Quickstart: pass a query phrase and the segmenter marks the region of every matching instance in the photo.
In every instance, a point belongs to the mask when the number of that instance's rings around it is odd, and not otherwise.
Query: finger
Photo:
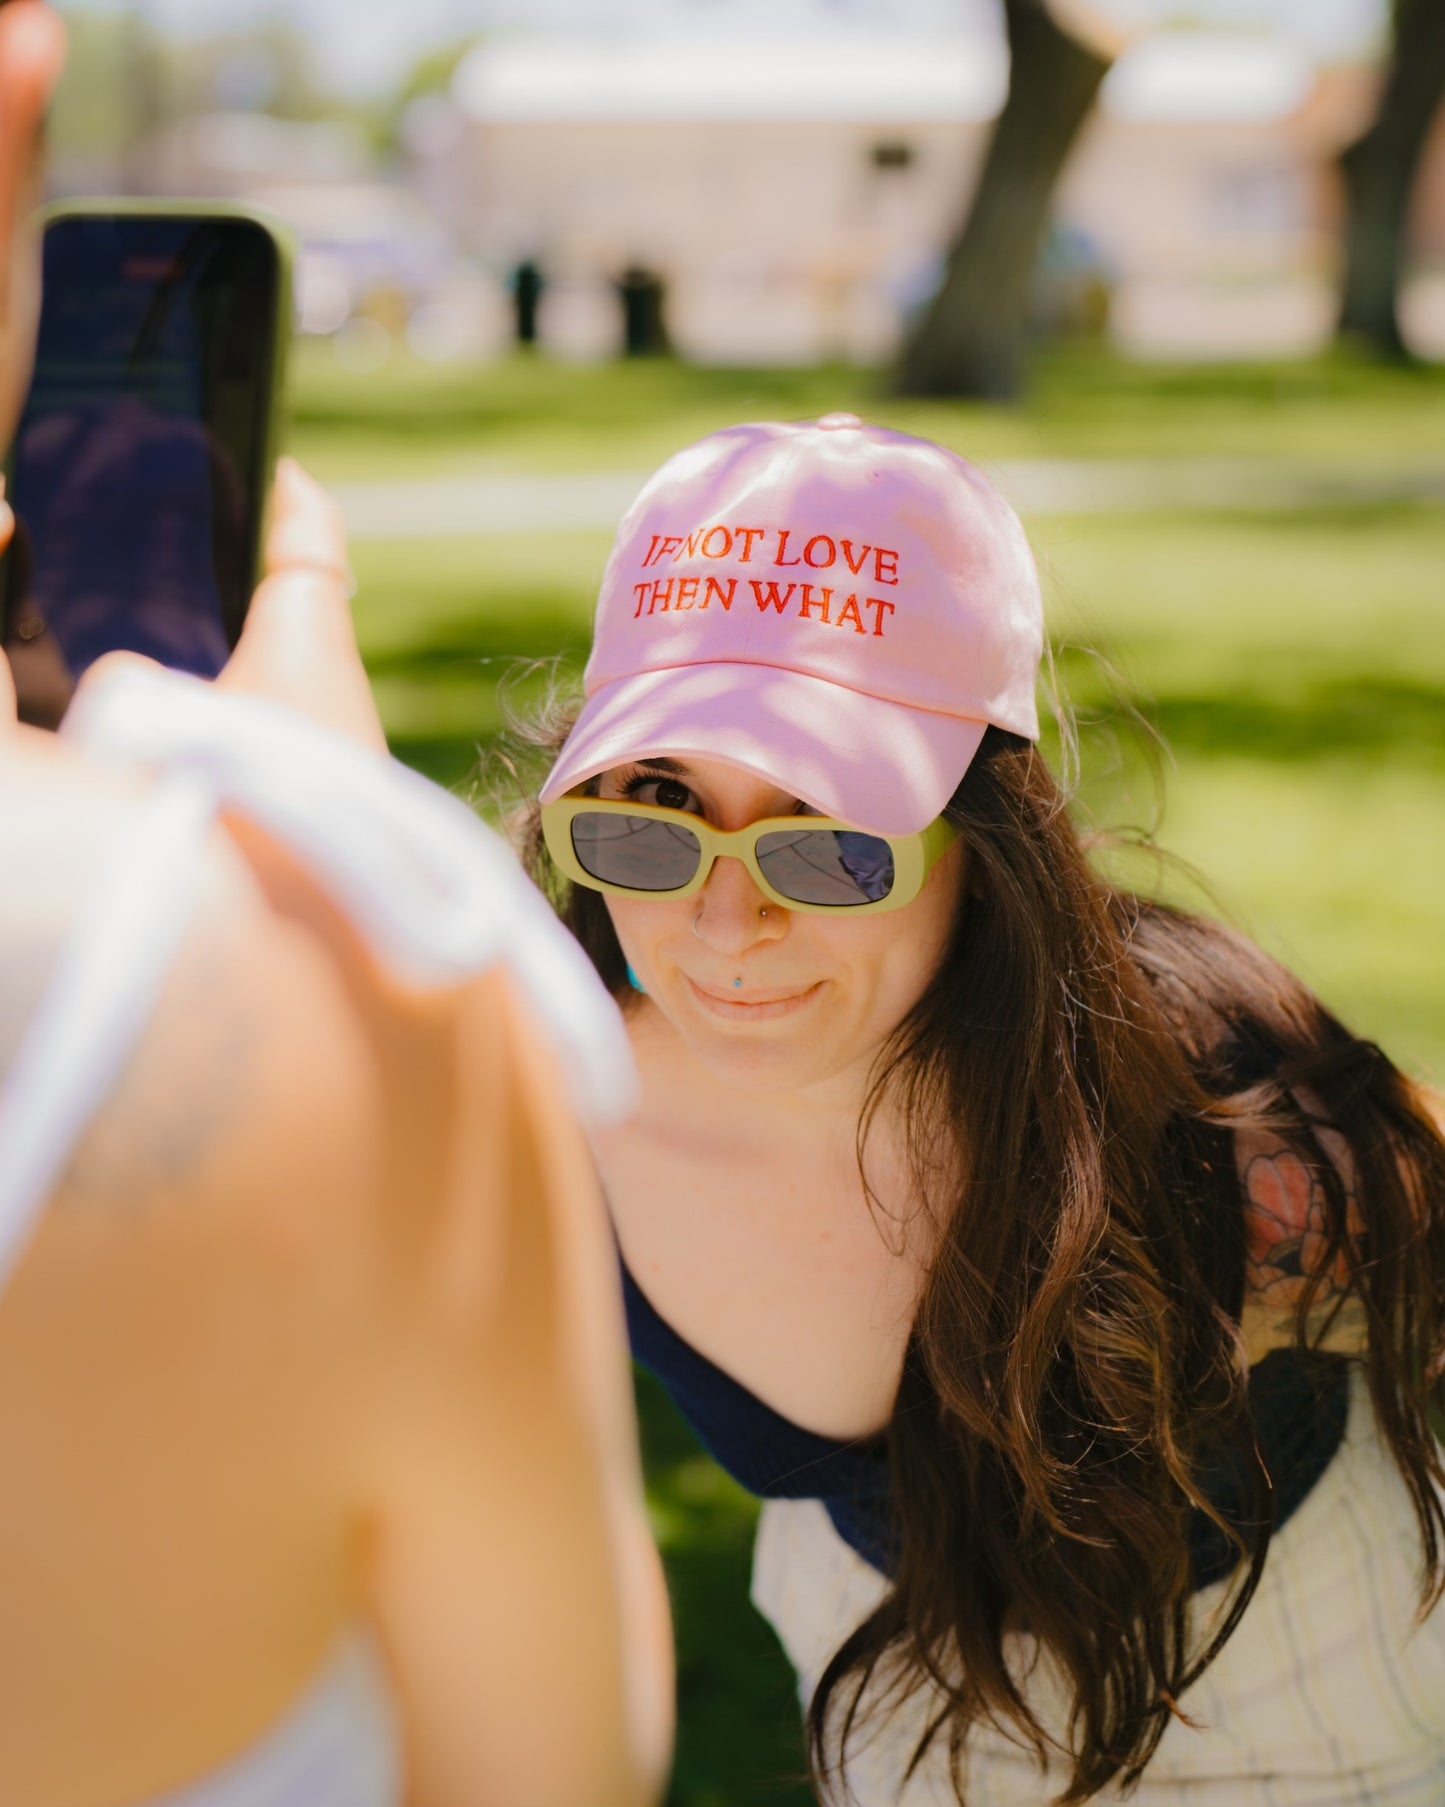
[[[224,688],[280,700],[331,728],[384,750],[385,739],[358,651],[349,605],[351,588],[343,520],[336,502],[290,458],[279,465],[265,560],[267,574],[254,596],[237,648],[218,682]]]
[[[126,650],[117,650],[101,655],[86,668],[77,685],[77,694],[94,688],[105,683],[115,676],[137,669],[148,672],[162,671],[166,669],[160,662],[138,652]]]
[[[137,670],[152,673],[166,670],[161,663],[145,655],[130,650],[117,650],[102,655],[90,664],[82,673],[75,687],[70,706],[73,707],[77,700],[93,693],[118,677]]]
[[[238,652],[246,650],[249,668],[260,674],[265,667],[256,661],[274,659],[280,669],[288,669],[299,659],[312,656],[341,663],[359,663],[350,611],[351,575],[348,567],[344,523],[337,503],[289,457],[279,463],[264,561],[266,574],[251,603]]]
[[[0,147],[7,155],[8,168],[19,168],[33,150],[45,114],[61,74],[65,61],[66,35],[64,23],[48,5],[20,4],[5,8],[0,17],[0,78],[3,82],[6,105],[0,112]]]
[[[338,503],[290,457],[279,460],[273,502],[272,520],[265,551],[265,568],[268,575],[296,568],[315,568],[349,575],[344,520]]]

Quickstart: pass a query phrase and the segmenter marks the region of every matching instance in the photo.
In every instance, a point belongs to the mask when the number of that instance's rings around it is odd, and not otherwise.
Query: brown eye
[[[664,779],[656,782],[654,795],[657,806],[669,809],[686,810],[691,794],[687,787],[675,780]]]

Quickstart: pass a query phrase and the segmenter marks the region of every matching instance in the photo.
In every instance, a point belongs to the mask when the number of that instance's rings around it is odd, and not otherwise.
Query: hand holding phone
[[[1,640],[13,669],[22,720],[56,726],[82,671],[107,652],[127,648],[204,677],[215,677],[236,645],[257,574],[290,305],[289,260],[283,243],[264,221],[243,211],[162,204],[73,204],[52,213],[44,237],[44,294],[35,377],[16,440],[10,483],[18,526],[7,567]]]
[[[248,611],[238,644],[217,679],[217,688],[265,698],[287,706],[334,731],[385,752],[386,740],[358,649],[350,609],[353,582],[347,559],[344,524],[338,504],[291,458],[280,460],[264,557],[266,574]],[[78,690],[102,684],[137,657],[132,651],[118,651],[101,657],[81,678]]]

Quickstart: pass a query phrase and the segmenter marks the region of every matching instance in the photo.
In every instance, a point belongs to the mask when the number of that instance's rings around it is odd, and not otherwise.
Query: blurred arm
[[[244,821],[230,824],[266,897],[343,989],[332,1018],[295,1000],[252,997],[247,1060],[257,1079],[287,1069],[280,1095],[227,1088],[232,1121],[256,1131],[251,1160],[217,1167],[243,1215],[287,1219],[286,1235],[338,1236],[320,1278],[296,1276],[296,1298],[311,1308],[311,1353],[289,1365],[287,1418],[317,1395],[310,1459],[329,1473],[336,1452],[335,1496],[361,1537],[363,1598],[391,1659],[416,1807],[495,1801],[510,1807],[641,1807],[661,1793],[671,1736],[671,1645],[665,1590],[645,1521],[616,1271],[592,1167],[559,1077],[500,973],[439,997],[415,998],[391,985],[299,868]],[[276,698],[375,746],[382,736],[352,635],[339,516],[317,488],[289,466],[281,476],[266,577],[221,686]],[[178,968],[170,992],[182,1019],[204,1029],[215,1015],[206,987]],[[317,1313],[351,1272],[365,1278],[328,1338]],[[317,1168],[303,1184],[274,1184],[281,1145]],[[107,1112],[134,1134],[151,1134],[133,1089]],[[176,1087],[181,1121],[207,1124],[192,1083]],[[106,1172],[150,1170],[141,1148]],[[51,742],[44,757],[75,767],[73,752]],[[324,1117],[315,1111],[317,1087],[336,1096]],[[287,1024],[299,1007],[309,1034],[299,1038]]]
[[[661,1792],[672,1738],[671,1625],[661,1567],[646,1524],[616,1268],[591,1162],[558,1076],[503,979],[493,974],[457,1000],[438,1000],[428,1040],[444,1071],[409,1108],[401,1066],[386,1087],[402,1141],[425,1120],[426,1140],[394,1165],[403,1178],[397,1206],[414,1226],[440,1139],[451,1145],[429,1236],[413,1247],[415,1290],[399,1309],[407,1331],[379,1379],[371,1484],[371,1606],[389,1653],[403,1713],[413,1797],[419,1807],[463,1801],[637,1807]],[[323,723],[383,749],[385,741],[360,661],[349,611],[349,575],[339,510],[288,460],[280,468],[265,579],[220,685],[287,701]]]

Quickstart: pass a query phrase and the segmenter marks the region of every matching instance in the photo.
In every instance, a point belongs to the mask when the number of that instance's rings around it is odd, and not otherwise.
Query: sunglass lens
[[[585,872],[602,882],[644,892],[669,892],[685,886],[696,874],[702,850],[698,838],[681,824],[612,812],[581,812],[573,818],[571,828],[574,852]]]
[[[839,908],[877,902],[888,896],[894,884],[894,860],[888,841],[875,836],[844,830],[802,829],[760,835],[756,851],[759,865],[775,891],[796,902]]]

